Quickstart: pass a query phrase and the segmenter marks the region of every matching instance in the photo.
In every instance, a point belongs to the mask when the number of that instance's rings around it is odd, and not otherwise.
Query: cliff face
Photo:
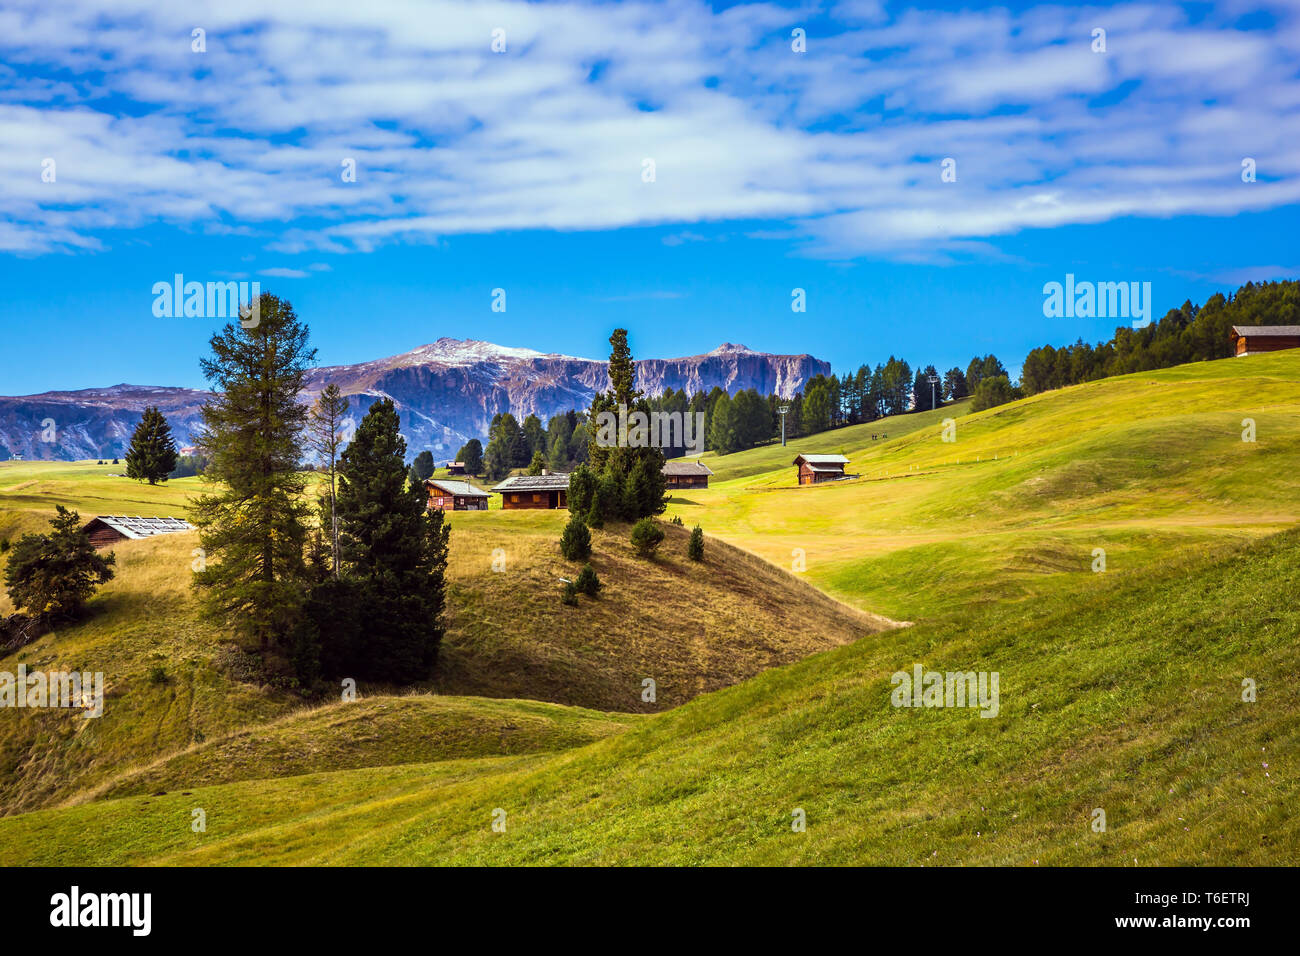
[[[307,378],[303,400],[311,402],[327,383],[336,383],[348,398],[354,424],[377,398],[392,397],[399,410],[410,450],[432,449],[437,459],[452,455],[469,438],[485,439],[491,418],[508,410],[521,420],[534,413],[545,423],[554,413],[586,408],[595,392],[609,388],[606,362],[471,341],[444,338],[405,354],[360,364],[313,369]],[[0,459],[18,454],[28,459],[110,458],[123,456],[145,405],[157,404],[171,424],[178,446],[191,445],[200,423],[199,409],[209,393],[188,389],[121,386],[0,399]],[[706,392],[717,386],[731,393],[749,388],[790,398],[811,376],[830,373],[830,365],[808,355],[780,356],[757,352],[727,343],[707,355],[637,361],[637,386],[652,397],[668,389]]]

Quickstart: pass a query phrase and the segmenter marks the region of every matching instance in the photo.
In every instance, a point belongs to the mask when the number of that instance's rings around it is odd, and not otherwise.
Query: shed
[[[171,517],[144,517],[136,516],[105,515],[96,516],[82,528],[88,533],[92,545],[97,548],[106,547],[123,540],[136,540],[164,534],[194,530],[194,526],[184,520]]]
[[[667,488],[708,488],[708,478],[714,473],[700,461],[669,461],[663,467],[662,472],[665,477]]]
[[[845,478],[845,466],[849,463],[849,459],[842,455],[809,455],[799,454],[793,462],[797,469],[798,481],[799,485],[812,484]]]
[[[427,509],[456,510],[488,510],[489,493],[483,491],[466,481],[428,478],[424,482],[428,495]]]
[[[494,487],[493,491],[502,494],[502,508],[507,509],[550,509],[567,508],[567,495],[570,475],[544,473],[536,476],[521,475],[509,478]]]
[[[1278,351],[1300,347],[1300,326],[1233,326],[1230,332],[1230,340],[1233,344],[1235,357],[1241,357],[1266,352]]]

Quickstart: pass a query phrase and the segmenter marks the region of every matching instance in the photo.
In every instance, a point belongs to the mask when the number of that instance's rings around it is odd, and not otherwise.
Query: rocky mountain
[[[400,412],[410,449],[432,449],[437,458],[453,455],[469,437],[485,440],[491,418],[508,410],[521,419],[535,413],[545,422],[553,414],[587,407],[594,393],[609,388],[606,362],[470,340],[442,339],[400,355],[359,364],[312,369],[307,378],[304,401],[313,400],[327,383],[336,383],[348,398],[354,423],[377,398],[392,397]],[[73,459],[121,457],[145,406],[157,404],[170,423],[179,446],[192,443],[200,423],[199,410],[209,393],[190,389],[125,385],[18,397],[0,397],[0,459],[19,455],[27,459]],[[638,387],[653,397],[669,388],[694,392],[720,387],[731,393],[751,388],[790,397],[812,376],[830,373],[830,365],[809,355],[774,355],[727,343],[707,354],[681,358],[638,360]]]

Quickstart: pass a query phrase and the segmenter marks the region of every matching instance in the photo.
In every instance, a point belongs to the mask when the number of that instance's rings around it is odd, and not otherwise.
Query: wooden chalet
[[[847,477],[844,470],[849,461],[844,455],[809,455],[799,454],[793,462],[798,470],[798,484],[803,485],[812,484],[843,479]]]
[[[1300,326],[1233,326],[1230,332],[1230,340],[1233,344],[1235,357],[1239,357],[1300,347]]]
[[[428,496],[427,509],[456,510],[488,510],[490,495],[465,481],[428,478],[424,483]]]
[[[504,509],[560,509],[567,508],[567,496],[569,480],[569,474],[554,474],[545,473],[535,476],[522,475],[509,478],[495,486],[492,490],[502,495],[502,505]]]
[[[446,466],[448,475],[465,475],[466,473],[464,462],[454,461],[449,461]]]
[[[663,467],[662,472],[666,480],[666,487],[670,489],[685,488],[708,488],[708,478],[714,474],[709,468],[699,461],[669,461]]]
[[[193,526],[186,521],[170,517],[144,517],[136,516],[105,515],[96,516],[82,528],[88,533],[92,545],[97,548],[107,547],[124,540],[137,540],[163,534],[194,530]]]

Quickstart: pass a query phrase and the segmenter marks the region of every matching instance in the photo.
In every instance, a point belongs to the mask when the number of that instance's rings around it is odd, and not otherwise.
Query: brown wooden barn
[[[514,476],[495,486],[492,490],[502,495],[502,505],[504,509],[560,509],[567,508],[567,498],[569,475],[544,473],[536,476]]]
[[[428,495],[427,509],[456,510],[488,510],[490,495],[465,481],[429,478],[424,482]]]
[[[466,473],[464,462],[452,461],[447,463],[447,469],[448,475],[465,475]]]
[[[670,489],[683,488],[708,488],[708,478],[714,474],[709,468],[699,461],[669,461],[663,467],[662,472],[666,480],[666,487]]]
[[[800,485],[813,484],[846,478],[844,467],[850,462],[844,455],[809,455],[799,454],[793,462],[798,470],[798,481]]]
[[[95,517],[82,528],[88,533],[92,545],[97,548],[107,547],[124,540],[136,540],[163,534],[194,530],[193,526],[186,521],[174,518],[105,515]]]
[[[1300,326],[1233,326],[1230,332],[1230,339],[1234,347],[1234,354],[1239,357],[1300,347]]]

